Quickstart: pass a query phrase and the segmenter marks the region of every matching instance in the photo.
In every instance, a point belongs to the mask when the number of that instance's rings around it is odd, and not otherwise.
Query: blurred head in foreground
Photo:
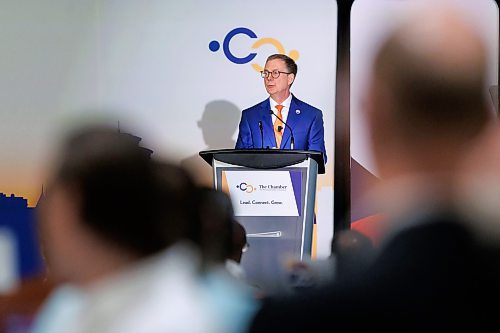
[[[335,235],[332,242],[332,255],[335,259],[335,278],[338,279],[351,278],[360,273],[367,268],[371,261],[374,254],[374,245],[370,238],[358,231],[353,229],[345,229],[347,230],[342,230]]]
[[[157,161],[150,156],[151,151],[139,146],[132,136],[119,132],[113,128],[90,126],[74,132],[64,141],[54,166],[47,195],[40,208],[40,229],[43,248],[49,271],[54,279],[83,284],[120,269],[129,263],[160,251],[178,240],[191,218],[187,207],[193,188],[191,181],[185,172],[172,164]]]
[[[397,176],[407,172],[432,173],[449,173],[453,171],[463,153],[480,132],[492,116],[486,105],[486,88],[485,84],[486,68],[486,50],[482,40],[463,18],[460,13],[446,7],[435,6],[432,11],[420,11],[393,32],[382,44],[376,56],[373,66],[372,79],[368,95],[367,111],[369,126],[376,163],[382,178]]]
[[[232,260],[235,262],[240,263],[244,252],[248,250],[249,245],[247,241],[246,230],[242,224],[235,220],[233,220],[232,226],[232,238],[230,250],[228,254],[227,259]]]
[[[367,121],[375,163],[382,182],[368,199],[368,204],[386,214],[386,221],[397,221],[405,218],[411,212],[425,213],[453,206],[456,179],[460,171],[460,161],[495,117],[487,106],[486,69],[486,52],[484,43],[461,13],[452,8],[436,6],[431,10],[417,11],[388,35],[379,48],[372,67],[372,78],[367,92],[366,109]],[[392,223],[383,222],[381,234],[388,234],[393,227]]]
[[[231,249],[231,242],[233,229],[234,213],[232,203],[230,197],[224,192],[212,188],[204,187],[199,187],[196,192],[195,201],[197,205],[199,224],[194,224],[190,234],[190,239],[200,246],[204,263],[207,266],[223,264]]]

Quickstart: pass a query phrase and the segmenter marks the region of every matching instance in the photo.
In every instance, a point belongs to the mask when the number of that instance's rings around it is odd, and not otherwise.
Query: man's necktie
[[[274,130],[277,144],[277,148],[280,148],[281,143],[284,129],[284,125],[282,121],[280,119],[284,119],[283,118],[282,113],[283,105],[276,105],[277,113],[277,117],[274,123]]]

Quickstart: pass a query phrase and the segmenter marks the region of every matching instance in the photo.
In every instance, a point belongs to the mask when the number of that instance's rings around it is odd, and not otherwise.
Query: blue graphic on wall
[[[15,238],[18,261],[18,276],[21,278],[27,278],[35,276],[41,273],[43,269],[43,262],[39,244],[36,222],[36,207],[28,207],[27,199],[22,197],[18,197],[13,194],[9,196],[0,192],[0,228],[5,228],[9,230]]]

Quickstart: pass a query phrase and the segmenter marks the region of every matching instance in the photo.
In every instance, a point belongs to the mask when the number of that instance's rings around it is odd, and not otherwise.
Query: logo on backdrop
[[[255,187],[251,185],[244,182],[243,182],[236,186],[236,188],[238,188],[242,191],[248,193],[253,193],[251,192],[255,191]]]
[[[232,38],[238,35],[245,35],[250,38],[254,39],[258,38],[255,32],[250,29],[243,27],[238,27],[228,32],[224,38],[222,43],[222,47],[224,54],[228,60],[236,64],[245,64],[249,63],[257,56],[257,52],[251,52],[243,57],[238,57],[233,54],[230,49],[230,43]],[[258,39],[251,45],[251,49],[255,50],[264,45],[268,44],[273,45],[279,54],[286,54],[283,44],[275,38],[264,37]],[[212,40],[209,44],[209,49],[213,52],[217,52],[220,48],[220,41]],[[296,61],[299,57],[299,52],[296,50],[291,50],[288,54],[288,56]],[[259,72],[263,70],[263,67],[256,63],[250,63],[253,69]]]

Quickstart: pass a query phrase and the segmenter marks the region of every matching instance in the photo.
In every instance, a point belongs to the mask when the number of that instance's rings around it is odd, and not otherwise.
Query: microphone
[[[269,110],[269,113],[276,116],[276,118],[280,120],[285,126],[289,128],[291,136],[291,146],[290,146],[293,151],[294,147],[294,137],[293,132],[291,127],[279,117],[275,114],[273,110]],[[278,130],[280,133],[283,129],[283,127],[282,126],[278,126]]]
[[[264,147],[263,142],[263,128],[262,121],[259,121],[258,123],[260,131],[261,137],[261,149],[265,148]]]

